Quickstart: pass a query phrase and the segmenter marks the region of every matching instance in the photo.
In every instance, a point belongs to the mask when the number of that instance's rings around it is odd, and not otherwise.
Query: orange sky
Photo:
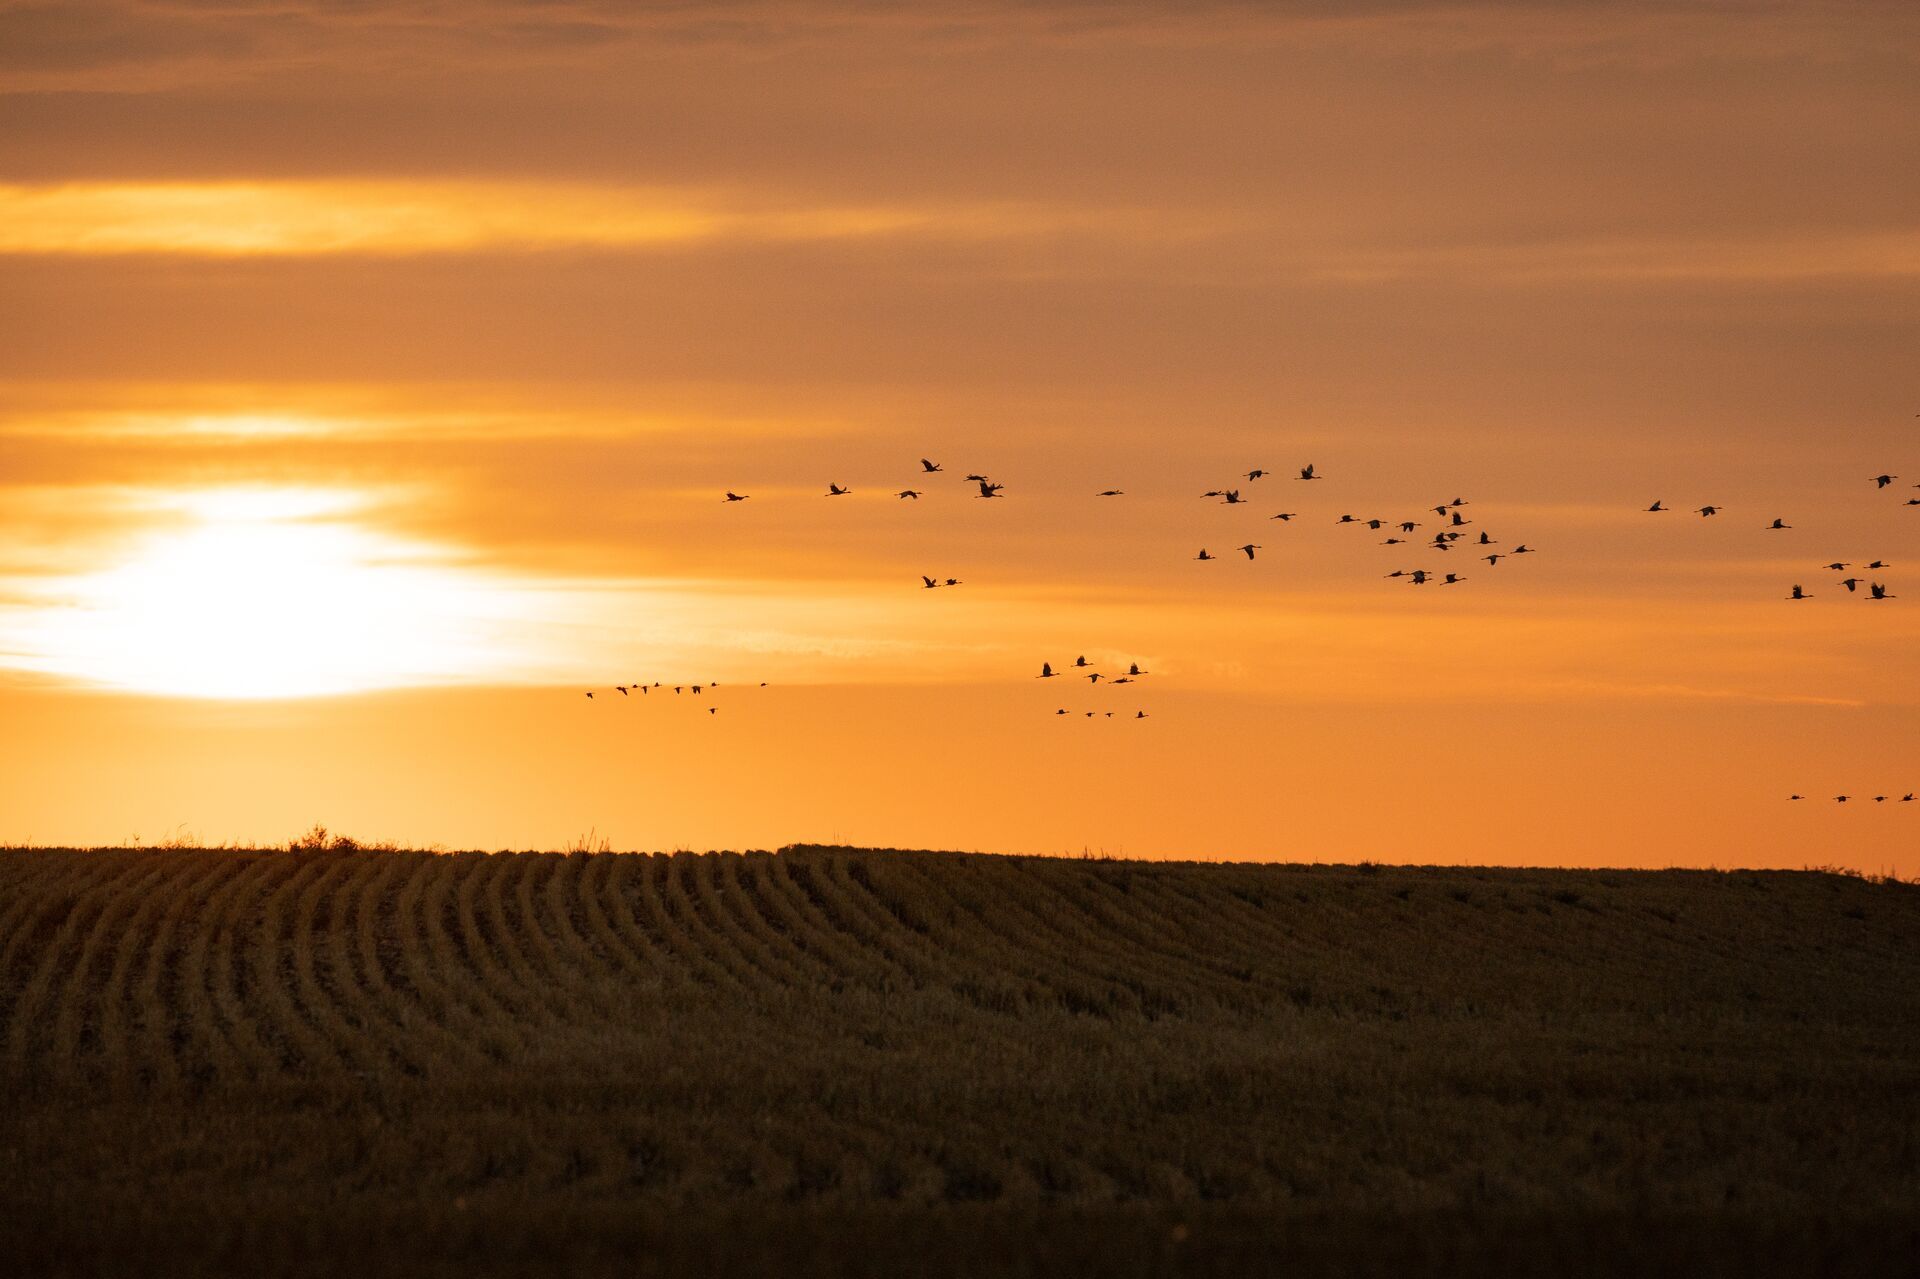
[[[0,841],[279,840],[316,821],[370,837],[461,845],[557,845],[593,826],[622,846],[745,846],[811,839],[1003,849],[1438,861],[1861,866],[1920,874],[1920,804],[1831,803],[1920,787],[1920,392],[1912,372],[1920,338],[1920,17],[1906,4],[1475,4],[945,7],[939,17],[859,4],[291,4],[179,3],[0,6],[0,812]],[[1478,531],[1541,553],[1495,565],[1381,542],[1337,516],[1422,519],[1457,495]],[[645,704],[580,691],[631,680],[721,681],[720,714]],[[1080,653],[1153,671],[1111,691],[1031,679]],[[1826,562],[1849,561],[1900,598],[1849,597]],[[1238,509],[1197,497],[1261,466]],[[1468,577],[1445,589],[1384,578],[1415,566]],[[983,503],[958,478],[979,468],[1009,487]],[[1653,498],[1724,515],[1644,515]]]

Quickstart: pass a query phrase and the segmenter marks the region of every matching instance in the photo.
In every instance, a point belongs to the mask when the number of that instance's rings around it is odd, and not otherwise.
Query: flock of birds
[[[1453,553],[1463,543],[1491,568],[1503,560],[1538,553],[1534,546],[1520,541],[1508,549],[1466,514],[1467,499],[1457,497],[1429,508],[1438,525],[1429,538],[1420,532],[1429,525],[1422,519],[1363,518],[1347,512],[1332,522],[1388,535],[1378,544],[1384,547],[1417,547],[1435,553]],[[1038,679],[1085,677],[1090,688],[1105,680],[1109,688],[1136,683],[1148,673],[1134,661],[1123,674],[1108,676],[1083,655],[1061,670],[1044,661]],[[1274,474],[1258,466],[1237,476],[1233,486],[1209,489],[1199,496],[1229,506],[1250,505],[1245,489]],[[1836,581],[1851,595],[1866,587],[1865,600],[1884,601],[1897,598],[1883,582],[1851,573],[1853,562],[1837,561],[1824,565],[1827,570],[1850,574]],[[1464,573],[1417,568],[1398,568],[1382,576],[1416,586],[1462,584],[1468,580]],[[967,473],[963,480],[976,488],[979,500],[1004,497],[1007,486],[982,473]],[[956,588],[964,583],[957,577],[920,574],[921,589]],[[613,686],[622,697],[664,689],[657,683]],[[919,459],[920,477],[944,474],[944,465],[925,457]],[[1316,482],[1325,478],[1312,462],[1298,469],[1299,482]],[[1726,507],[1711,503],[1689,510],[1703,519],[1719,517]],[[670,686],[676,695],[686,691],[699,697],[719,683]],[[1251,562],[1265,546],[1251,541],[1232,547]],[[837,498],[853,495],[852,487],[830,481],[823,496]],[[926,491],[909,486],[894,492],[896,500],[919,501]],[[1769,533],[1794,530],[1786,517],[1776,517],[1761,528]],[[1793,584],[1786,599],[1802,602],[1815,597],[1801,584]],[[1887,489],[1900,478],[1889,473],[1870,477],[1877,491]],[[1292,510],[1269,514],[1268,520],[1287,524],[1301,517]],[[1223,558],[1202,545],[1193,560],[1207,563]],[[1886,560],[1876,559],[1863,565],[1870,575],[1892,567]],[[726,490],[722,500],[729,504],[748,501],[752,495]],[[1088,719],[1117,717],[1113,710],[1085,710],[1078,713]],[[1127,495],[1125,489],[1109,488],[1096,491],[1097,498],[1114,499]],[[1643,509],[1652,515],[1674,511],[1662,499]],[[1150,716],[1137,708],[1129,718],[1142,721]],[[1052,713],[1058,718],[1074,714],[1063,706]],[[1914,802],[1916,796],[1909,792],[1895,802]],[[1909,498],[1904,505],[1920,508],[1920,498]],[[1853,797],[1840,794],[1834,802],[1848,803]],[[1887,802],[1891,796],[1872,796],[1873,802]]]
[[[1911,803],[1916,801],[1916,793],[1909,792],[1897,798],[1896,802],[1905,803]],[[1885,803],[1896,798],[1889,795],[1876,795],[1869,798],[1876,803]],[[1852,801],[1854,797],[1846,794],[1834,796],[1834,803],[1847,803]],[[1789,802],[1804,801],[1808,797],[1798,794],[1793,794],[1788,797]]]

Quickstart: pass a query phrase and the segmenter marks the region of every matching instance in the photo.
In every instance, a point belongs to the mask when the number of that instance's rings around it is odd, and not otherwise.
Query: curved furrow
[[[1149,986],[1142,970],[1159,967],[1142,963],[1143,957],[1136,947],[1114,936],[1104,920],[1090,910],[1074,889],[1077,868],[1064,864],[1039,870],[1017,863],[1011,892],[1029,904],[1032,913],[1046,919],[1054,931],[1067,939],[1074,952],[1083,959],[1082,968],[1107,985],[1110,993],[1115,987],[1128,991],[1142,1012],[1166,1011],[1180,1003],[1170,991]],[[1207,998],[1205,984],[1162,972],[1173,987]]]
[[[554,994],[570,1023],[603,1020],[617,1005],[610,977],[617,974],[573,926],[571,902],[579,893],[579,876],[586,853],[566,855],[558,854],[518,855],[532,864],[522,869],[514,894],[534,965],[546,972],[542,984]]]
[[[1105,971],[1086,964],[1073,938],[1057,927],[1051,919],[1010,888],[1007,871],[997,866],[976,868],[956,862],[953,876],[969,874],[972,882],[965,886],[974,892],[997,900],[1001,905],[956,903],[972,918],[971,930],[985,938],[984,952],[991,976],[1012,978],[1052,993],[1055,999],[1083,1012],[1106,1007],[1109,978]],[[924,867],[902,862],[900,872],[920,880],[928,894],[952,890],[940,883],[943,878]]]
[[[342,888],[323,949],[317,955],[315,980],[330,992],[343,1021],[406,1075],[424,1074],[432,1063],[434,1049],[449,1053],[463,1064],[481,1056],[448,1036],[401,973],[404,961],[398,953],[389,961],[380,952],[383,937],[396,952],[399,948],[398,891],[394,886],[408,859],[395,853],[363,854],[364,869]],[[420,1041],[424,1039],[433,1041],[432,1049]],[[324,959],[324,975],[317,969]]]
[[[458,854],[445,857],[420,854],[395,897],[393,909],[399,968],[386,988],[395,989],[394,982],[403,981],[414,997],[397,1014],[418,1013],[412,1030],[429,1034],[452,1064],[462,1061],[464,1048],[492,1060],[502,1060],[517,1050],[521,1043],[511,1019],[480,990],[471,959],[453,941],[459,930],[448,926],[448,914],[457,914],[457,890],[481,863],[484,854]],[[377,973],[380,969],[363,966],[363,973]]]
[[[566,1002],[535,969],[522,942],[526,922],[515,917],[508,904],[518,905],[518,897],[509,892],[509,883],[538,872],[540,855],[505,854],[494,857],[481,893],[482,919],[491,929],[493,942],[508,974],[498,995],[505,1002],[510,1002],[528,1022],[549,1025],[568,1020]]]
[[[767,858],[767,881],[776,900],[785,901],[795,937],[802,937],[842,981],[856,981],[868,988],[881,991],[912,984],[912,972],[891,958],[882,947],[865,945],[857,935],[842,927],[820,892],[812,872],[791,855],[775,853]]]
[[[226,1037],[248,1078],[256,1082],[279,1078],[285,1071],[285,1055],[268,1026],[257,1016],[252,996],[257,993],[252,954],[260,944],[267,904],[298,869],[291,858],[278,854],[260,855],[260,875],[250,878],[245,889],[226,901],[210,957],[210,987],[214,1005],[224,1024]]]
[[[292,934],[298,925],[298,904],[309,886],[339,872],[338,854],[292,856],[295,868],[263,900],[250,954],[249,985],[262,1040],[276,1047],[283,1070],[305,1073],[338,1073],[346,1065],[338,1049],[299,1006],[295,993],[293,949],[299,942]]]
[[[548,881],[542,894],[556,949],[562,963],[584,998],[601,1012],[621,1019],[630,1015],[635,996],[658,987],[658,980],[650,976],[637,978],[622,947],[609,941],[594,925],[597,889],[594,881],[598,860],[612,854],[571,854]]]
[[[772,948],[782,955],[802,985],[834,985],[861,979],[831,957],[828,947],[822,945],[818,923],[802,910],[799,895],[778,868],[780,859],[776,854],[761,852],[744,855],[736,871],[742,900],[756,921],[756,928]]]
[[[226,872],[187,922],[190,930],[176,979],[178,1017],[167,1038],[174,1047],[173,1056],[190,1058],[179,1063],[182,1077],[194,1083],[210,1083],[241,1074],[241,1062],[222,1026],[222,1015],[214,1000],[212,966],[215,943],[228,902],[245,887],[248,881],[265,873],[267,854],[232,854]]]
[[[1070,903],[1083,921],[1078,931],[1095,938],[1126,962],[1127,982],[1150,1011],[1175,991],[1192,1000],[1209,1003],[1230,992],[1223,989],[1225,975],[1188,951],[1163,945],[1148,927],[1138,924],[1128,914],[1129,905],[1138,911],[1145,903],[1121,891],[1098,874],[1075,866],[1069,873],[1056,874],[1063,900]],[[1146,984],[1150,981],[1160,984],[1157,993]]]
[[[609,904],[620,900],[622,860],[632,861],[630,854],[595,854],[582,870],[579,887],[581,911],[589,934],[600,951],[606,955],[633,981],[644,986],[660,986],[667,976],[651,957],[652,949],[643,939],[635,941],[615,921],[615,912]],[[622,902],[617,913],[630,919],[630,913]]]
[[[103,869],[97,860],[87,867],[97,873],[76,877],[75,891],[53,936],[40,950],[31,978],[8,1011],[6,1059],[9,1070],[22,1073],[30,1069],[35,1023],[52,991],[65,985],[68,969],[78,961],[90,930],[101,914],[112,908],[115,893],[144,865],[136,855],[94,854],[89,856],[111,858],[111,864]]]
[[[842,932],[864,950],[871,950],[899,972],[901,986],[912,988],[944,984],[937,971],[913,945],[913,935],[884,913],[874,913],[835,871],[843,855],[836,853],[817,853],[791,864],[789,870],[834,929]]]
[[[32,943],[43,920],[57,912],[67,898],[61,887],[82,868],[78,855],[50,852],[40,855],[21,853],[0,853],[0,865],[5,871],[5,893],[0,895],[0,1025],[4,1025],[15,992],[14,969],[16,959],[36,953]]]
[[[47,1003],[52,1022],[44,1065],[71,1074],[78,1080],[90,1080],[100,1048],[98,1037],[102,1022],[102,1000],[118,954],[132,955],[140,943],[130,924],[157,883],[163,880],[169,867],[164,854],[149,853],[136,858],[143,869],[102,904],[79,947],[78,955],[62,981],[48,990]],[[99,968],[100,989],[95,987],[95,969]]]
[[[172,922],[174,903],[205,877],[204,866],[177,854],[170,856],[161,880],[147,889],[124,924],[99,996],[96,1019],[103,1086],[122,1095],[155,1071],[140,1061],[136,1043],[143,1038],[135,1023],[146,1009],[136,1001],[135,969],[152,968],[164,953]]]
[[[1220,911],[1210,911],[1193,898],[1178,892],[1164,875],[1143,873],[1132,881],[1134,893],[1155,903],[1160,945],[1191,951],[1196,962],[1215,975],[1214,980],[1221,997],[1238,1008],[1250,1000],[1253,1006],[1263,1006],[1289,984],[1273,962],[1283,951],[1269,942],[1246,939],[1232,926],[1222,927]],[[1259,909],[1242,902],[1242,909]]]
[[[443,979],[439,986],[447,996],[440,1011],[451,1034],[473,1036],[490,1057],[503,1061],[521,1054],[531,1041],[524,1020],[494,993],[507,982],[486,942],[478,917],[477,900],[480,886],[499,854],[454,854],[432,879],[418,903],[432,956]],[[412,966],[416,973],[425,966],[423,955]]]
[[[609,854],[614,860],[607,874],[606,910],[610,924],[636,958],[659,974],[662,980],[678,986],[707,981],[685,956],[674,953],[673,932],[665,926],[659,895],[655,886],[658,858],[653,854]]]
[[[180,1003],[180,986],[186,941],[176,941],[176,934],[199,925],[198,905],[211,884],[230,873],[230,859],[217,853],[202,853],[195,874],[189,874],[163,902],[161,918],[143,960],[142,973],[131,994],[138,1045],[130,1050],[134,1069],[157,1088],[175,1088],[180,1081],[179,1043],[184,1041]]]
[[[339,1001],[335,990],[321,978],[322,957],[345,931],[345,908],[352,883],[367,876],[374,853],[331,853],[325,871],[307,883],[294,900],[289,925],[285,971],[291,1005],[341,1066],[364,1076],[386,1063],[388,1059],[367,1034],[364,1024],[352,1017]]]
[[[664,858],[659,877],[659,902],[663,916],[673,922],[676,951],[682,948],[689,959],[712,978],[743,991],[751,991],[755,983],[751,970],[738,968],[739,959],[731,954],[731,948],[717,944],[716,927],[702,916],[695,903],[695,890],[688,886],[699,855],[691,853],[675,853]]]
[[[702,905],[714,923],[717,935],[731,947],[735,955],[756,974],[755,983],[762,987],[793,988],[812,984],[794,973],[790,964],[777,956],[763,935],[748,920],[751,911],[744,902],[736,873],[740,859],[735,853],[702,854],[695,876]]]
[[[1237,894],[1226,884],[1190,886],[1175,876],[1164,876],[1164,890],[1191,903],[1192,908],[1208,920],[1213,933],[1234,948],[1254,970],[1254,985],[1274,989],[1298,988],[1300,975],[1288,961],[1312,951],[1295,929],[1298,922],[1314,913],[1312,909],[1276,911],[1247,899],[1248,888]],[[1257,901],[1277,900],[1276,896],[1254,894]]]
[[[233,880],[231,890],[211,920],[211,942],[207,948],[207,997],[213,1006],[213,1021],[208,1031],[220,1041],[216,1048],[209,1044],[209,1060],[221,1060],[226,1081],[271,1079],[280,1073],[280,1054],[267,1045],[253,1019],[249,998],[253,973],[248,955],[253,932],[259,927],[259,906],[294,869],[294,862],[283,853],[256,853],[251,866]]]

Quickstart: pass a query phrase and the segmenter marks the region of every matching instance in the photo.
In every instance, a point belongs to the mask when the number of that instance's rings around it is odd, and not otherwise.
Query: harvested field
[[[577,1273],[1245,1274],[1281,1264],[1351,1274],[1472,1266],[1539,1273],[1809,1271],[1911,1266],[1920,1233],[1920,888],[1829,874],[1206,865],[799,848],[743,855],[17,850],[0,861],[0,1245],[33,1273],[490,1274],[566,1265]]]

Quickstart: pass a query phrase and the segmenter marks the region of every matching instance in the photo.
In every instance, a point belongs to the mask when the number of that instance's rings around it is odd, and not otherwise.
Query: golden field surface
[[[0,1250],[19,1274],[1181,1274],[1485,1272],[1710,1274],[1900,1270],[1920,1253],[1920,888],[1829,873],[1399,868],[1101,861],[799,847],[773,854],[439,854],[359,849],[0,851]]]

